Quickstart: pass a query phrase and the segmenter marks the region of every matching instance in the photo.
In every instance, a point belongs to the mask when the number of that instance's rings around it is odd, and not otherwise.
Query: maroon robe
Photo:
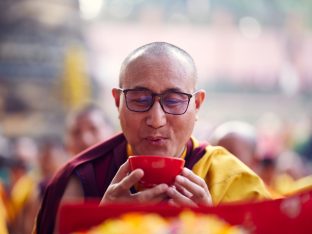
[[[123,134],[120,134],[112,138],[85,151],[70,161],[56,174],[46,190],[37,218],[36,229],[36,233],[41,234],[48,234],[53,232],[55,225],[57,212],[62,197],[71,176],[76,175],[80,181],[84,192],[84,196],[87,200],[89,198],[98,199],[100,201],[105,192],[119,168],[127,159],[127,142]],[[193,144],[191,138],[187,143],[187,151],[185,159],[185,167],[192,169],[193,165],[205,154],[205,144],[193,150]]]

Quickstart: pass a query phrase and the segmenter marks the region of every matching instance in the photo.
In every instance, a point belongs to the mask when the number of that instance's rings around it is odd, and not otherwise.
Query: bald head
[[[216,145],[222,146],[230,152],[240,159],[249,166],[252,167],[253,162],[256,156],[257,140],[256,132],[255,128],[251,125],[247,123],[239,121],[231,121],[222,124],[215,129],[210,138],[211,144]]]
[[[166,59],[170,63],[178,63],[182,64],[185,69],[188,70],[190,79],[193,79],[194,87],[197,80],[197,71],[193,60],[191,56],[187,52],[180,48],[168,43],[164,42],[152,42],[154,43],[147,44],[140,47],[129,54],[123,62],[121,67],[119,79],[119,86],[123,88],[124,81],[130,66],[131,67],[136,67],[136,69],[141,69],[144,65],[148,66],[152,66],[158,62],[162,59]]]
[[[155,42],[143,46],[137,49],[126,58],[122,65],[120,73],[120,88],[112,88],[112,94],[114,98],[115,104],[118,109],[120,122],[123,133],[132,149],[135,154],[162,155],[170,155],[179,157],[185,148],[185,146],[191,135],[195,124],[198,112],[205,98],[205,91],[201,89],[195,91],[196,77],[196,69],[192,58],[185,51],[170,44],[162,42]]]

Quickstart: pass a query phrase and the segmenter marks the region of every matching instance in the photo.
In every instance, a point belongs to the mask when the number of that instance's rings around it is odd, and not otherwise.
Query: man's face
[[[145,112],[134,112],[129,110],[126,105],[124,95],[114,88],[113,93],[116,104],[119,110],[119,116],[122,129],[134,153],[138,155],[157,155],[180,156],[186,144],[192,133],[196,117],[197,112],[205,96],[204,91],[191,98],[187,112],[181,115],[176,115],[166,114],[160,106],[159,98],[156,98],[155,102],[149,111]],[[192,94],[194,91],[194,73],[191,66],[185,60],[173,60],[167,57],[160,57],[144,59],[140,58],[129,64],[124,73],[122,84],[123,89],[145,88],[155,93],[161,94],[168,90],[173,89],[186,93]]]
[[[67,145],[71,154],[75,155],[88,148],[104,140],[111,132],[109,127],[108,127],[100,113],[96,111],[91,111],[75,118],[69,127]]]

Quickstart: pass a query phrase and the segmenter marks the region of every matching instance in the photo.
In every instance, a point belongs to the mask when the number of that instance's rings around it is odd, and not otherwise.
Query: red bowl
[[[129,160],[131,171],[139,168],[144,171],[144,175],[140,182],[143,187],[148,188],[152,187],[158,184],[164,183],[169,185],[173,184],[176,176],[181,173],[185,163],[184,159],[172,157],[173,156],[161,156],[139,155],[129,156]]]

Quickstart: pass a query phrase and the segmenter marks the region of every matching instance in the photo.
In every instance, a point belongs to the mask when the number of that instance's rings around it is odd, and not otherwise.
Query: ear
[[[121,93],[119,89],[113,88],[112,91],[112,95],[113,95],[116,107],[119,108],[120,104],[120,95]]]
[[[202,89],[198,91],[195,96],[195,101],[196,109],[199,110],[201,106],[205,99],[206,94],[205,90]]]

